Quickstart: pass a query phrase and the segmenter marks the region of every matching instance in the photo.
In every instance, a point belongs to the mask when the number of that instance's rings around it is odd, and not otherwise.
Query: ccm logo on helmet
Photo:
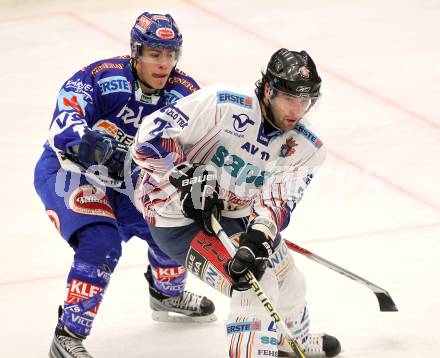
[[[196,183],[200,183],[204,181],[214,180],[215,179],[215,175],[213,174],[206,174],[206,175],[195,177],[190,178],[188,179],[184,179],[182,182],[182,186],[184,186],[191,185]]]
[[[168,28],[160,28],[156,30],[156,34],[159,38],[166,39],[171,39],[175,37],[175,34],[173,30]]]

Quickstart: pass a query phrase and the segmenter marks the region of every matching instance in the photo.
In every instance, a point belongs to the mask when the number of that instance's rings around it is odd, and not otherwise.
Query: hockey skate
[[[324,334],[309,334],[308,338],[307,345],[304,350],[305,355],[308,357],[333,357],[337,355],[341,352],[341,347],[340,343],[337,338],[330,335]],[[293,353],[281,351],[278,352],[278,357],[294,357]]]
[[[185,290],[180,296],[170,297],[163,295],[153,288],[152,282],[153,279],[151,271],[151,266],[148,266],[147,272],[144,274],[149,285],[150,303],[150,307],[152,310],[152,319],[161,322],[187,322],[206,323],[218,320],[215,314],[215,307],[213,302],[207,298],[195,294]]]
[[[82,342],[84,338],[78,336],[70,332],[60,323],[58,323],[50,349],[49,354],[49,358],[93,358],[87,351],[83,345]]]

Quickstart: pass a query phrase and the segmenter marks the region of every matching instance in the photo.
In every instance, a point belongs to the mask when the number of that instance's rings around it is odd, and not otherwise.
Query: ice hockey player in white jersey
[[[154,240],[165,253],[180,263],[196,276],[224,294],[231,296],[231,305],[226,327],[229,357],[260,357],[289,356],[290,349],[276,326],[243,277],[247,270],[253,272],[285,320],[292,334],[308,356],[335,356],[342,350],[339,341],[331,335],[309,333],[309,314],[306,306],[304,277],[297,269],[280,235],[289,223],[291,215],[325,156],[324,144],[305,119],[320,97],[321,78],[311,57],[304,51],[299,52],[280,49],[274,53],[261,80],[257,82],[255,93],[243,91],[233,86],[217,85],[206,87],[152,114],[144,120],[136,136],[132,150],[133,158],[146,172],[139,190],[139,202]],[[237,243],[238,249],[232,259],[214,234],[210,219],[212,214],[216,215],[227,234]]]

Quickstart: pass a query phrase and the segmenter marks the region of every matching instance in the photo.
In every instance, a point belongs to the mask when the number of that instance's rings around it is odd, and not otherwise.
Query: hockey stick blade
[[[397,312],[398,310],[393,300],[388,292],[380,287],[365,279],[335,264],[293,243],[286,239],[284,240],[288,248],[307,257],[312,260],[357,282],[369,288],[375,294],[377,298],[379,303],[380,311],[385,312]]]
[[[388,292],[375,292],[375,294],[378,300],[380,308],[380,311],[385,312],[397,312],[398,310],[394,302]]]
[[[259,282],[250,271],[247,271],[244,276],[257,296],[259,300],[275,323],[277,327],[284,336],[292,350],[295,358],[307,358],[301,347],[294,339],[283,319],[278,313],[269,298],[263,290]],[[212,215],[211,222],[213,230],[228,252],[232,256],[234,256],[236,250],[232,242],[219,223],[214,215]]]

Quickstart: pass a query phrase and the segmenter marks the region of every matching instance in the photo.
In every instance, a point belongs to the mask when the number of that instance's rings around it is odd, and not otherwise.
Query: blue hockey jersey
[[[89,130],[99,129],[107,132],[124,144],[131,145],[138,129],[144,118],[149,114],[175,101],[196,91],[199,87],[195,80],[176,68],[172,72],[164,89],[152,94],[143,94],[133,71],[130,56],[121,56],[92,63],[77,72],[65,82],[59,93],[49,132],[48,140],[44,146],[44,152],[40,159],[35,172],[37,178],[43,181],[45,176],[56,171],[61,167],[68,171],[84,172],[84,168],[69,159],[69,148],[80,143],[82,135]],[[122,184],[110,179],[104,184],[116,187]]]

